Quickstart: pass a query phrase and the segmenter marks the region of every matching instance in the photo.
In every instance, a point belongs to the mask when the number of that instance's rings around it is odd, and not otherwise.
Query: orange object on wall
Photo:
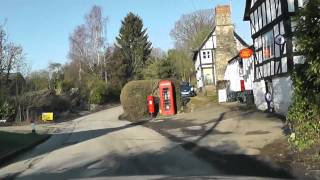
[[[160,114],[165,115],[174,115],[176,112],[175,108],[174,93],[174,87],[172,81],[167,80],[163,80],[159,82],[160,100]]]
[[[148,96],[147,95],[148,106],[148,110],[150,114],[156,113],[155,112],[154,97],[155,96],[150,96],[152,95]]]
[[[249,48],[245,48],[247,49],[242,49],[239,54],[240,57],[244,59],[250,58],[253,54],[253,50]]]

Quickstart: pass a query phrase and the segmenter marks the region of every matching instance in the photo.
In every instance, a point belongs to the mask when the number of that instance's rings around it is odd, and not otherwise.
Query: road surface
[[[220,173],[205,161],[199,159],[190,152],[156,132],[140,125],[136,125],[126,121],[119,121],[118,117],[122,112],[122,107],[115,107],[79,118],[72,121],[51,125],[54,130],[51,138],[44,143],[38,146],[29,152],[19,157],[10,164],[0,169],[0,178],[35,179],[76,179],[80,178],[122,176],[133,176],[137,175],[141,176],[150,175],[180,176],[197,175],[216,175]]]

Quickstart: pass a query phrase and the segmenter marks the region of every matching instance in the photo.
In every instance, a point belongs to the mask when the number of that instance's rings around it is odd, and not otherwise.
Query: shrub
[[[49,109],[53,110],[51,111],[59,112],[63,112],[69,110],[71,106],[70,99],[68,97],[64,96],[52,96],[51,98],[50,107]]]
[[[3,101],[0,100],[0,119],[7,118],[11,116],[15,113],[14,110],[14,108],[7,100]]]
[[[320,54],[319,50],[320,34],[319,22],[320,16],[319,5],[320,7],[320,0],[315,1],[307,1],[304,8],[299,9],[294,19],[296,21],[296,25],[294,35],[295,35],[296,49],[297,53],[304,56],[305,63],[301,64],[296,64],[291,74],[294,88],[293,101],[288,113],[287,119],[293,132],[289,140],[301,150],[306,149],[320,142],[320,75]]]
[[[121,92],[120,99],[122,106],[124,110],[127,114],[127,120],[134,121],[136,121],[145,116],[148,115],[147,102],[146,97],[151,94],[153,94],[153,89],[152,85],[158,80],[141,80],[139,81],[132,81],[126,84],[122,90]]]
[[[101,81],[95,81],[91,86],[91,88],[89,98],[89,103],[92,104],[103,104],[105,102],[105,98],[107,94],[107,89],[105,83],[106,82],[99,80]]]
[[[105,101],[106,103],[106,98],[108,94],[107,86],[105,83],[105,81],[101,80],[97,77],[89,74],[85,74],[81,83],[80,90],[80,95],[82,99],[91,104],[103,104]]]
[[[287,118],[290,123],[290,126],[294,133],[294,139],[292,136],[289,140],[301,150],[305,149],[311,146],[319,141],[320,135],[320,115],[318,106],[310,102],[305,96],[301,96],[297,93],[294,97],[292,105],[290,107]]]
[[[69,80],[64,80],[62,83],[62,91],[65,93],[69,92],[71,89],[75,87],[75,83],[73,81]]]

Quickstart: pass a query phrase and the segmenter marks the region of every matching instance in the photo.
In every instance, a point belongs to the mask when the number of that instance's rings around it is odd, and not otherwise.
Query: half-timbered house
[[[221,6],[217,6],[215,9],[215,25],[212,31],[208,35],[201,45],[194,53],[194,57],[193,57],[196,73],[197,84],[198,88],[202,88],[204,86],[215,86],[219,80],[224,80],[224,74],[229,60],[233,57],[238,54],[240,50],[248,46],[245,42],[234,30],[234,26],[232,22],[230,6],[228,5]]]
[[[294,44],[292,36],[294,30],[295,24],[292,18],[298,8],[303,6],[303,0],[246,0],[246,4],[244,16],[244,21],[250,21],[251,31],[254,47],[254,76],[253,89],[256,105],[259,109],[264,110],[269,109],[277,113],[285,115],[291,102],[292,92],[292,82],[290,76],[290,72],[292,71],[294,64],[303,62],[303,58],[294,52]],[[266,98],[266,94],[271,94],[271,98]]]

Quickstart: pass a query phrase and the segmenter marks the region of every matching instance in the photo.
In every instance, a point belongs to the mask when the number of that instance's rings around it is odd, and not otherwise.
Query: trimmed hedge
[[[123,88],[121,92],[120,98],[121,104],[125,112],[125,117],[126,119],[131,121],[135,121],[147,115],[148,115],[147,102],[146,97],[151,94],[152,94],[152,84],[157,83],[153,80],[142,80],[140,81],[132,81],[126,84]]]
[[[120,98],[121,104],[124,110],[124,115],[121,116],[121,118],[131,121],[139,121],[140,119],[148,116],[147,99],[147,95],[152,95],[156,97],[159,97],[159,81],[161,80],[141,80],[137,81],[132,81],[126,84],[123,88],[121,92]],[[176,108],[178,112],[180,111],[182,102],[181,103],[180,86],[180,81],[173,79],[167,79],[173,81],[175,89],[175,96]]]

